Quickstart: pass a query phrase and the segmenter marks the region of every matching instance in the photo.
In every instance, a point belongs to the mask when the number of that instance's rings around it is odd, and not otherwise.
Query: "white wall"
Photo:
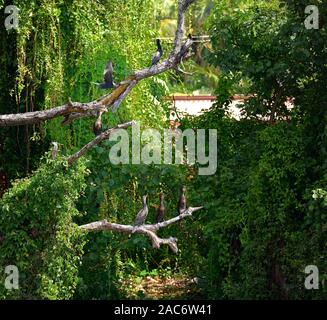
[[[175,107],[179,114],[181,118],[182,116],[181,112],[182,113],[186,113],[190,115],[197,115],[201,114],[203,109],[207,110],[211,108],[215,101],[210,99],[206,100],[182,100],[178,99],[173,101],[172,102],[172,111],[171,115],[170,120],[174,120],[178,119],[176,115],[174,114]],[[236,104],[241,104],[244,102],[241,100],[233,100],[229,108],[229,111],[234,118],[238,120],[239,120],[241,116],[239,107],[238,109]]]

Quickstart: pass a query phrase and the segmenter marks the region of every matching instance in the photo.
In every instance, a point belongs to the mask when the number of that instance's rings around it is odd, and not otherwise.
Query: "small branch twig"
[[[183,70],[179,67],[177,66],[175,70],[178,72],[179,72],[185,75],[192,76],[194,73],[187,72]]]
[[[131,121],[126,123],[120,124],[113,128],[111,128],[105,131],[99,135],[93,140],[88,143],[81,149],[79,151],[72,155],[67,159],[69,164],[71,164],[81,157],[89,150],[96,145],[97,145],[104,140],[109,138],[111,134],[117,130],[121,129],[125,129],[136,124],[136,122],[135,121]]]
[[[149,237],[152,243],[153,248],[159,249],[162,244],[169,246],[174,253],[177,253],[178,251],[177,243],[178,239],[173,237],[170,237],[166,239],[163,239],[157,236],[157,231],[170,225],[178,222],[187,217],[191,217],[193,213],[202,209],[204,207],[190,207],[181,214],[173,218],[166,221],[155,224],[145,224],[137,227],[132,225],[126,225],[108,222],[107,220],[98,221],[80,226],[81,229],[87,231],[109,231],[120,232],[130,234],[138,233],[143,234]]]
[[[136,85],[138,81],[134,80],[132,81],[131,81],[126,89],[113,104],[112,107],[112,112],[116,112],[116,111],[122,102],[125,98],[131,91]]]

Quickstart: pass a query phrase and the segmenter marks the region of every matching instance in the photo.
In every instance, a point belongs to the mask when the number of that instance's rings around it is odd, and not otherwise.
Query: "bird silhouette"
[[[143,224],[144,224],[146,218],[148,214],[148,207],[146,202],[147,200],[147,195],[144,195],[142,198],[143,203],[143,207],[138,213],[136,217],[134,222],[134,226],[139,226]],[[133,230],[133,234],[135,231],[136,230]]]
[[[158,39],[156,40],[157,46],[157,50],[152,57],[152,62],[151,66],[152,66],[156,65],[159,61],[162,55],[163,55],[163,51],[161,45],[160,39]]]
[[[106,89],[113,88],[116,86],[114,82],[113,81],[113,67],[112,60],[109,60],[104,70],[103,76],[104,82],[102,83],[96,83],[92,82],[95,84],[101,89]]]
[[[191,45],[191,48],[193,55],[197,55],[198,47],[196,42],[194,41],[192,40],[194,40],[192,34],[189,34],[188,36],[188,40],[189,39],[193,41],[192,47]]]
[[[181,191],[181,193],[178,204],[178,210],[180,214],[184,212],[182,211],[185,211],[187,207],[187,203],[186,196],[185,197],[186,190],[185,186],[182,186]]]
[[[159,223],[164,221],[165,210],[164,201],[164,195],[162,192],[160,195],[160,205],[157,209],[156,218],[156,223]]]

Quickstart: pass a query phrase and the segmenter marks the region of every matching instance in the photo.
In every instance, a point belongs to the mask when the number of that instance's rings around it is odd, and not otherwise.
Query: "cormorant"
[[[194,55],[198,54],[197,53],[197,43],[194,41],[191,47],[192,50]],[[188,36],[189,39],[193,41],[193,37],[190,33]]]
[[[113,67],[112,62],[113,61],[109,60],[105,68],[103,75],[104,82],[102,83],[95,83],[99,88],[104,89],[114,88],[115,86],[114,82],[113,81]]]
[[[181,194],[178,204],[178,210],[180,214],[184,212],[182,211],[185,211],[187,207],[187,202],[185,194],[186,190],[185,186],[184,185],[181,189]]]
[[[100,111],[98,114],[98,117],[95,123],[94,122],[93,131],[96,136],[97,136],[101,134],[102,132],[102,114]]]
[[[52,152],[52,160],[55,160],[57,157],[59,149],[59,146],[57,142],[52,142],[53,148],[51,154]]]
[[[164,200],[164,195],[162,192],[160,195],[160,205],[157,209],[156,218],[156,223],[163,222],[164,220],[165,211]]]
[[[148,207],[146,202],[147,198],[147,195],[144,195],[142,198],[143,203],[143,207],[138,213],[136,217],[134,222],[134,226],[139,226],[143,224],[144,224],[146,218],[148,214]]]
[[[152,62],[151,66],[152,66],[156,65],[159,61],[162,55],[163,55],[163,51],[161,46],[160,39],[157,39],[156,41],[157,45],[157,49],[156,53],[152,56]]]

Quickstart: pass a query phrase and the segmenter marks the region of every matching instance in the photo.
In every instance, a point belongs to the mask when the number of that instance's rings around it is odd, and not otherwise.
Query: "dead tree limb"
[[[59,117],[64,115],[64,120],[61,124],[67,124],[77,119],[85,117],[96,117],[99,110],[106,112],[110,109],[115,112],[121,103],[140,80],[157,75],[171,69],[175,69],[180,63],[183,57],[189,53],[193,41],[188,38],[184,44],[182,44],[184,32],[184,15],[190,4],[197,0],[178,0],[178,11],[177,26],[174,43],[174,46],[167,59],[156,65],[151,67],[136,71],[127,77],[124,81],[120,82],[112,92],[103,96],[96,100],[87,103],[73,102],[69,102],[65,105],[46,110],[41,111],[13,114],[0,115],[0,127],[25,125],[38,123]]]
[[[10,114],[0,115],[0,127],[16,126],[23,125],[31,124],[35,124],[62,116],[64,116],[75,113],[87,115],[95,115],[99,109],[103,108],[103,104],[94,101],[87,103],[82,103],[76,102],[70,103],[70,102],[64,105],[50,109],[41,111],[29,112],[24,113]]]
[[[135,121],[131,121],[123,124],[120,124],[113,128],[111,128],[103,132],[99,135],[93,140],[88,143],[82,148],[79,151],[72,155],[67,159],[69,164],[71,164],[75,161],[81,157],[89,150],[93,147],[97,145],[104,140],[109,138],[111,134],[120,129],[125,129],[136,124],[136,122]]]
[[[125,233],[129,234],[133,234],[137,233],[146,235],[151,240],[153,248],[159,249],[161,245],[168,245],[173,252],[177,254],[178,250],[177,243],[178,239],[174,237],[163,239],[157,236],[158,229],[164,228],[170,225],[178,222],[187,217],[191,217],[193,213],[202,209],[204,207],[190,207],[181,214],[173,218],[166,221],[155,224],[145,224],[140,226],[126,225],[108,222],[107,220],[98,221],[91,223],[79,226],[83,230],[88,232],[93,231],[109,231]]]

